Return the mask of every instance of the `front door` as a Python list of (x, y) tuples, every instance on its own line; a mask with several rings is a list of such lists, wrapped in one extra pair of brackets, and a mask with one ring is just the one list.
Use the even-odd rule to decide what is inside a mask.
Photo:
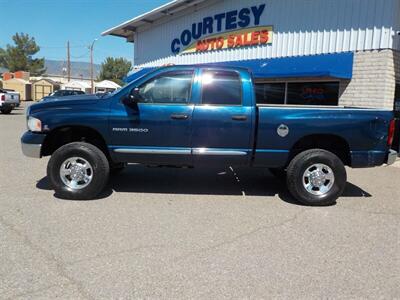
[(125, 104), (121, 101), (116, 101), (113, 106), (110, 121), (110, 128), (112, 140), (112, 156), (118, 161), (124, 161), (151, 164), (191, 164), (191, 143), (192, 117), (194, 106), (191, 102), (191, 92), (194, 73), (193, 69), (176, 71), (166, 71), (156, 75), (137, 87), (139, 98), (135, 104)]
[(244, 85), (238, 72), (233, 70), (204, 69), (201, 73), (201, 95), (200, 103), (196, 104), (193, 115), (192, 153), (195, 164), (214, 165), (243, 165), (248, 163), (252, 154), (252, 149), (253, 115), (254, 108), (251, 99), (244, 99)]

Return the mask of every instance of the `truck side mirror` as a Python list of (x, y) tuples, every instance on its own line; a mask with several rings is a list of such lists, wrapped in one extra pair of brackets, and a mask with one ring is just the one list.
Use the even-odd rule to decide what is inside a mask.
[(139, 88), (133, 88), (130, 93), (126, 96), (123, 102), (127, 105), (130, 105), (138, 103), (141, 99), (142, 98), (139, 92)]

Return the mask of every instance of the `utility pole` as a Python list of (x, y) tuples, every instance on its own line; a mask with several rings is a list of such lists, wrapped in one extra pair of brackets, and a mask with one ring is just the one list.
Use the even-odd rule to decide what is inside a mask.
[(67, 78), (68, 82), (70, 82), (71, 74), (71, 69), (70, 52), (70, 44), (68, 40), (67, 43)]
[(94, 45), (97, 40), (98, 39), (94, 39), (94, 40), (89, 48), (90, 50), (90, 67), (91, 83), (91, 93), (94, 94), (94, 78), (93, 61), (93, 49)]

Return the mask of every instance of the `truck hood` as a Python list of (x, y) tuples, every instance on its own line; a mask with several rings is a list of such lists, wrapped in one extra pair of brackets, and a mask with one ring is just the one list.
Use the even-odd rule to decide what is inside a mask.
[(35, 104), (31, 105), (28, 110), (28, 114), (36, 112), (53, 108), (68, 108), (72, 106), (77, 106), (94, 105), (103, 98), (101, 96), (95, 95), (73, 95), (75, 96), (54, 97), (50, 97), (50, 98)]

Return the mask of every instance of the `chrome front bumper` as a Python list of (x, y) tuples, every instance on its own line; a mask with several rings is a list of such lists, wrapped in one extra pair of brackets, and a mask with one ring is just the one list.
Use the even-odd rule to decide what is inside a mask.
[(28, 157), (35, 158), (40, 158), (42, 157), (41, 152), (42, 145), (44, 144), (46, 136), (45, 134), (37, 133), (33, 133), (29, 131), (26, 131), (21, 138), (21, 146), (23, 154)]
[(397, 152), (393, 150), (389, 150), (387, 161), (387, 165), (393, 165), (396, 160), (398, 156), (398, 153)]
[(25, 156), (33, 158), (41, 158), (41, 144), (35, 144), (21, 143), (22, 151)]

